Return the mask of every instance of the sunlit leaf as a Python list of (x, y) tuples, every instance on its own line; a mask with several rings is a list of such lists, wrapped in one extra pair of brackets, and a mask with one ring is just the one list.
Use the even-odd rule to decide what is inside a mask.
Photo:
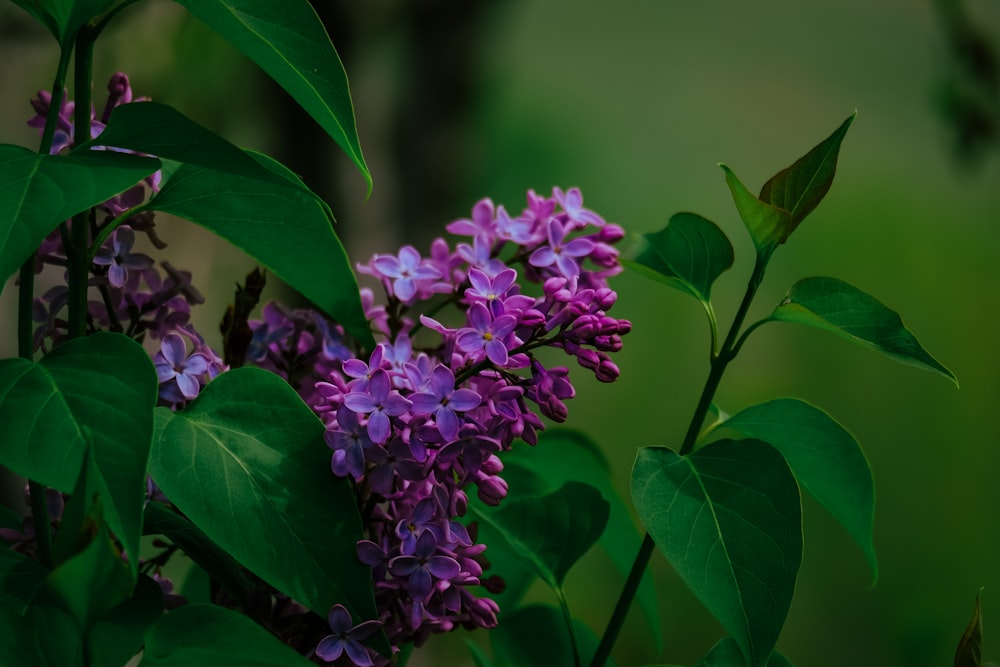
[(161, 489), (188, 518), (234, 558), (270, 584), (325, 618), (333, 604), (344, 604), (357, 622), (377, 618), (370, 570), (357, 559), (356, 542), (362, 537), (360, 514), (349, 482), (330, 474), (329, 451), (323, 439), (323, 425), (286, 382), (273, 373), (247, 366), (226, 372), (209, 383), (196, 400), (181, 412), (158, 408), (150, 472)]
[(160, 167), (159, 160), (108, 151), (89, 151), (72, 155), (41, 155), (19, 146), (0, 145), (0, 285), (35, 252), (45, 237), (63, 221), (128, 189)]
[[(146, 208), (172, 214), (194, 222), (236, 245), (280, 277), (341, 324), (364, 345), (373, 347), (373, 339), (361, 304), (357, 282), (344, 249), (334, 231), (326, 210), (316, 197), (289, 183), (267, 182), (238, 175), (190, 165), (182, 165), (163, 185), (160, 191), (146, 204)], [(254, 158), (270, 168), (267, 158), (253, 153)]]
[(140, 667), (217, 667), (221, 665), (239, 665), (243, 667), (308, 667), (314, 664), (301, 656), (249, 618), (239, 613), (219, 606), (206, 604), (189, 604), (164, 615), (148, 629), (145, 635), (145, 647)]
[(873, 529), (875, 504), (874, 485), (870, 466), (856, 439), (834, 419), (818, 408), (798, 399), (784, 397), (747, 408), (721, 424), (722, 428), (734, 429), (743, 435), (765, 441), (773, 446), (783, 455), (800, 485), (822, 504), (844, 527), (865, 553), (876, 581), (878, 572), (873, 540)]
[(903, 323), (899, 315), (868, 294), (839, 279), (826, 277), (811, 277), (798, 281), (791, 289), (786, 297), (770, 316), (772, 320), (795, 322), (827, 330), (881, 353), (899, 362), (941, 374), (957, 384), (955, 376), (926, 352)]
[(733, 248), (725, 234), (711, 221), (692, 213), (679, 213), (672, 216), (667, 226), (658, 232), (643, 235), (637, 247), (628, 257), (623, 257), (623, 263), (641, 274), (674, 287), (704, 302), (709, 302), (711, 286), (718, 277), (732, 266), (734, 259)]
[(364, 176), (370, 192), (373, 181), (361, 151), (347, 76), (340, 59), (322, 23), (307, 0), (284, 0), (278, 3), (271, 0), (175, 0), (255, 62), (292, 96), (348, 155)]
[(767, 662), (787, 615), (802, 554), (801, 512), (798, 486), (780, 452), (764, 442), (753, 440), (721, 440), (709, 444), (684, 457), (664, 447), (640, 448), (632, 474), (632, 496), (639, 517), (680, 578), (735, 638), (752, 667), (762, 667)]

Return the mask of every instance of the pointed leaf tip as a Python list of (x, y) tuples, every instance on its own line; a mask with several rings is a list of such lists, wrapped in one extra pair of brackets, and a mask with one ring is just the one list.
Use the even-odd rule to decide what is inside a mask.
[(982, 635), (983, 631), (981, 613), (981, 588), (977, 594), (976, 601), (972, 617), (957, 647), (955, 656), (954, 667), (982, 667)]

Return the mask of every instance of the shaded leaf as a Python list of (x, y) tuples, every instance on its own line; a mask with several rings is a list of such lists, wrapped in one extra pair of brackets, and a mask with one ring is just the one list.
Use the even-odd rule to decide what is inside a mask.
[(126, 664), (141, 649), (146, 629), (156, 621), (163, 612), (163, 595), (159, 585), (150, 576), (140, 575), (131, 597), (117, 606), (96, 622), (88, 637), (88, 646), (90, 658), (88, 664), (93, 667), (119, 667)]
[(873, 538), (875, 500), (874, 483), (869, 463), (855, 438), (830, 416), (818, 408), (798, 399), (784, 398), (749, 407), (722, 423), (720, 427), (733, 429), (746, 436), (765, 441), (781, 452), (799, 483), (840, 522), (865, 553), (873, 574), (873, 580), (877, 580), (878, 570)]
[(844, 281), (827, 277), (813, 277), (800, 280), (791, 289), (786, 297), (770, 316), (772, 320), (801, 323), (832, 332), (883, 354), (899, 362), (943, 375), (957, 384), (955, 376), (926, 352), (903, 323), (899, 315), (873, 297)]
[(191, 522), (160, 503), (151, 502), (146, 505), (143, 534), (163, 534), (176, 544), (213, 579), (231, 594), (244, 607), (248, 594), (254, 587), (237, 562)]
[(71, 492), (80, 470), (85, 449), (92, 447), (95, 462), (100, 474), (94, 481), (105, 499), (104, 512), (111, 529), (124, 544), (134, 571), (137, 565), (145, 487), (145, 473), (152, 432), (152, 411), (157, 399), (157, 378), (151, 359), (139, 344), (122, 334), (102, 332), (65, 342), (37, 363), (19, 359), (0, 360), (0, 420), (4, 425), (4, 438), (0, 445), (0, 462), (21, 475), (64, 492)]
[(754, 440), (721, 440), (709, 444), (684, 457), (662, 446), (639, 449), (632, 476), (632, 494), (637, 513), (656, 543), (686, 585), (736, 639), (752, 667), (765, 665), (787, 615), (801, 558), (802, 546), (800, 502), (797, 485), (782, 455), (767, 443)]
[(470, 640), (466, 639), (464, 644), (469, 648), (470, 654), (476, 667), (495, 667), (492, 661), (478, 644)]
[(33, 604), (23, 616), (14, 606), (6, 604), (7, 600), (0, 596), (0, 627), (4, 631), (0, 635), (0, 665), (7, 667), (84, 667), (82, 638), (75, 619), (62, 609), (48, 604)]
[(982, 667), (982, 650), (983, 632), (980, 600), (982, 590), (977, 595), (974, 611), (971, 619), (957, 646), (954, 663), (955, 667)]
[[(0, 596), (7, 596), (1, 606), (10, 606), (16, 609), (19, 613), (23, 613), (38, 591), (44, 586), (46, 578), (49, 572), (40, 562), (4, 546), (0, 550)], [(12, 599), (18, 600), (19, 604), (13, 604)]]
[(711, 221), (692, 213), (679, 213), (672, 216), (667, 226), (658, 232), (643, 235), (638, 246), (623, 263), (641, 274), (685, 292), (706, 303), (710, 300), (711, 286), (718, 277), (732, 266), (734, 259), (734, 251), (726, 235)]
[(358, 560), (354, 545), (362, 537), (360, 516), (349, 481), (332, 476), (322, 423), (282, 379), (264, 370), (246, 367), (226, 372), (213, 380), (183, 412), (158, 409), (150, 472), (161, 489), (188, 518), (234, 558), (270, 584), (324, 617), (336, 602), (345, 605), (356, 621), (377, 618), (370, 570)]
[(726, 164), (719, 164), (725, 173), (725, 177), (738, 212), (750, 234), (759, 255), (771, 251), (786, 238), (792, 225), (791, 216), (788, 212), (760, 200), (747, 189)]
[(348, 155), (364, 176), (370, 194), (373, 180), (361, 152), (347, 76), (340, 59), (322, 23), (307, 0), (285, 0), (277, 4), (271, 0), (175, 0), (255, 62), (292, 96)]
[(108, 151), (91, 151), (69, 155), (41, 155), (19, 146), (0, 145), (0, 281), (4, 281), (35, 252), (45, 237), (63, 221), (128, 189), (161, 167), (159, 160)]
[[(545, 605), (533, 605), (524, 607), (505, 617), (501, 623), (489, 633), (495, 656), (496, 667), (573, 667), (573, 653), (568, 630), (557, 608)], [(574, 624), (574, 634), (578, 642), (582, 665), (588, 664), (598, 645), (599, 639), (588, 626), (575, 619)], [(610, 659), (605, 663), (606, 667), (613, 667), (614, 662)]]
[(759, 198), (766, 203), (789, 212), (792, 223), (781, 240), (783, 243), (808, 214), (813, 211), (830, 189), (835, 173), (841, 143), (858, 112), (850, 116), (827, 138), (790, 166), (780, 171), (769, 179), (762, 188)]
[[(740, 650), (739, 644), (730, 636), (721, 640), (697, 663), (695, 667), (747, 667), (747, 662)], [(794, 667), (787, 659), (777, 651), (773, 651), (765, 667)]]
[[(306, 193), (295, 185), (264, 181), (190, 165), (182, 165), (163, 185), (160, 191), (144, 207), (169, 213), (194, 222), (233, 243), (276, 274), (341, 324), (365, 346), (373, 347), (373, 339), (361, 304), (357, 282), (344, 249), (333, 230), (327, 211), (315, 196)], [(267, 169), (278, 170), (272, 160), (253, 154)]]
[(162, 616), (145, 633), (145, 647), (140, 667), (216, 667), (220, 665), (239, 665), (243, 667), (307, 667), (313, 664), (244, 615), (215, 605), (190, 603)]

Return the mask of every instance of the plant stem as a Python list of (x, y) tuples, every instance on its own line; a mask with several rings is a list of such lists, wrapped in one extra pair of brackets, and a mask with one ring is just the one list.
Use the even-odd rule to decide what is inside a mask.
[[(68, 282), (69, 338), (85, 336), (87, 315), (87, 295), (90, 266), (88, 249), (89, 231), (89, 210), (74, 216), (70, 232), (71, 242), (66, 249), (68, 261)], [(91, 133), (91, 78), (94, 41), (91, 27), (85, 24), (78, 32), (75, 43), (74, 82), (75, 103), (74, 118), (74, 143), (78, 144), (89, 140)]]
[[(710, 365), (710, 371), (679, 452), (683, 456), (689, 454), (693, 449), (726, 367), (735, 357), (739, 332), (762, 280), (773, 248), (758, 252), (755, 265), (744, 295), (722, 347), (716, 355), (713, 350)], [(618, 601), (589, 667), (603, 667), (608, 658), (636, 594), (645, 571), (653, 553), (655, 544), (648, 531), (644, 537)]]

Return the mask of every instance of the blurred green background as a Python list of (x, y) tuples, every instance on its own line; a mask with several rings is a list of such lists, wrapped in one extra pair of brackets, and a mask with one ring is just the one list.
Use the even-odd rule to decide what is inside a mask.
[[(778, 648), (799, 667), (948, 665), (982, 586), (986, 658), (1000, 659), (999, 410), (1000, 152), (991, 142), (999, 116), (993, 48), (1000, 46), (1000, 5), (984, 0), (959, 4), (916, 0), (769, 1), (567, 0), (374, 0), (364, 3), (317, 3), (351, 76), (359, 132), (376, 184), (371, 200), (364, 201), (363, 181), (340, 153), (291, 110), (285, 95), (240, 56), (168, 1), (148, 0), (127, 11), (97, 51), (98, 83), (119, 69), (129, 73), (137, 93), (174, 105), (238, 144), (266, 151), (286, 161), (330, 200), (346, 244), (356, 261), (411, 241), (420, 247), (484, 195), (519, 212), (527, 189), (581, 186), (587, 205), (634, 233), (659, 230), (674, 211), (691, 210), (716, 221), (735, 241), (738, 260), (714, 290), (720, 321), (728, 323), (751, 268), (751, 250), (716, 162), (725, 161), (752, 190), (830, 133), (854, 109), (860, 112), (843, 145), (837, 178), (827, 199), (776, 255), (752, 316), (764, 316), (800, 276), (831, 275), (846, 279), (898, 311), (928, 350), (958, 376), (962, 388), (811, 329), (775, 323), (756, 332), (728, 373), (716, 399), (728, 413), (775, 396), (797, 395), (827, 410), (858, 437), (873, 466), (877, 491), (876, 541), (881, 575), (874, 589), (861, 552), (816, 503), (804, 498), (805, 553), (794, 602)], [(623, 377), (614, 385), (600, 385), (579, 371), (568, 424), (592, 434), (610, 458), (623, 490), (637, 445), (678, 445), (707, 373), (707, 328), (699, 305), (688, 297), (628, 273), (614, 282), (621, 296), (615, 312), (635, 324), (618, 359)], [(51, 84), (55, 47), (11, 2), (0, 5), (0, 141), (34, 146), (38, 139), (25, 125), (31, 95)], [(614, 654), (620, 665), (697, 661), (723, 632), (658, 556), (653, 560), (663, 619), (664, 653), (657, 656), (641, 618), (633, 614)], [(234, 287), (254, 265), (232, 249), (184, 223), (161, 222), (174, 265), (191, 270), (209, 300), (198, 317), (210, 341)], [(593, 554), (570, 574), (568, 598), (575, 613), (602, 630), (621, 582), (602, 554)], [(433, 639), (413, 657), (412, 665), (470, 665), (460, 634)], [(0, 355), (14, 355), (14, 287), (10, 280), (0, 296)]]

